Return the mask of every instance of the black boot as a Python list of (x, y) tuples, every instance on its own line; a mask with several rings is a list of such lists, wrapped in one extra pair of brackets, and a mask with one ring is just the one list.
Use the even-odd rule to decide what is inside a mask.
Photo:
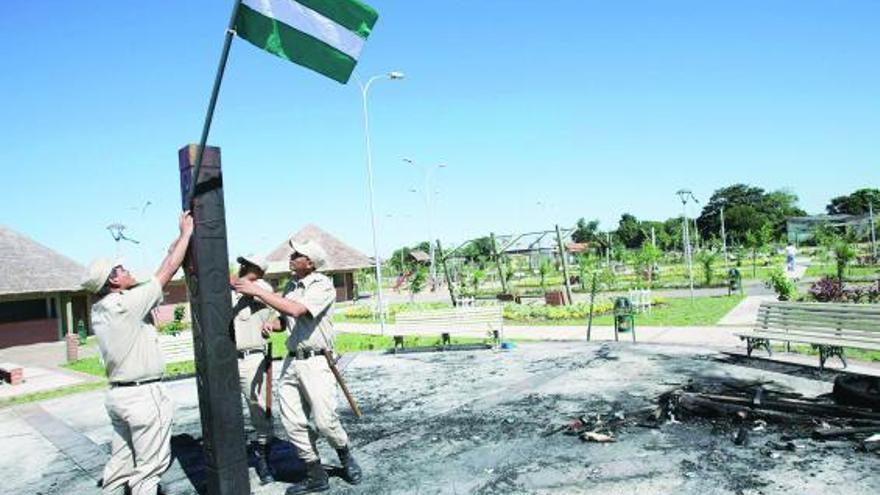
[(269, 445), (258, 445), (255, 450), (256, 458), (256, 464), (255, 469), (262, 485), (273, 483), (274, 479), (269, 461), (271, 449)]
[(352, 484), (359, 484), (362, 480), (362, 473), (361, 469), (351, 454), (349, 447), (345, 447), (337, 450), (337, 453), (342, 464), (343, 470), (343, 478), (348, 482)]
[(328, 477), (319, 460), (311, 463), (306, 464), (307, 478), (288, 487), (285, 493), (287, 495), (295, 495), (325, 491), (329, 489), (329, 481)]

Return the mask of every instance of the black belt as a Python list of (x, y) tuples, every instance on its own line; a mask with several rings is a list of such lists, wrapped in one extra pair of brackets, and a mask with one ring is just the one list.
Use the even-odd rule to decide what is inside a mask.
[(289, 351), (288, 356), (294, 359), (300, 360), (307, 359), (317, 356), (328, 355), (329, 351), (323, 349), (317, 350), (305, 350), (298, 349), (297, 351)]
[(250, 350), (245, 350), (237, 351), (238, 359), (242, 359), (250, 355), (260, 353), (260, 354), (264, 354), (264, 350), (262, 349), (248, 349)]
[(162, 381), (162, 378), (152, 378), (154, 379), (149, 379), (137, 381), (117, 382), (111, 382), (110, 385), (112, 388), (121, 387), (134, 387), (138, 386), (145, 385)]

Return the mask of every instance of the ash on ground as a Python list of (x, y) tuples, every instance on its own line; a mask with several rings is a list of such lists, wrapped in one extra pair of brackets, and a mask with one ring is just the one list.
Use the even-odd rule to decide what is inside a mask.
[[(400, 355), (365, 354), (357, 357), (345, 373), (366, 414), (360, 421), (344, 412), (344, 420), (367, 476), (360, 487), (348, 487), (340, 479), (333, 480), (335, 493), (674, 493), (679, 494), (880, 493), (879, 455), (861, 451), (851, 438), (815, 440), (810, 437), (811, 426), (751, 418), (687, 416), (678, 417), (663, 408), (663, 399), (676, 390), (722, 393), (737, 388), (751, 391), (757, 383), (765, 392), (765, 398), (798, 397), (810, 400), (831, 392), (832, 383), (722, 361), (716, 353), (692, 348), (648, 345), (644, 344), (527, 344), (512, 352), (488, 351)], [(328, 450), (324, 458), (335, 460)]]

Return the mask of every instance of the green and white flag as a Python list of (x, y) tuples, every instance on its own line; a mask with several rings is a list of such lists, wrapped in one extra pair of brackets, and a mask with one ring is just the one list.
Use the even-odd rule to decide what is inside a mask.
[(261, 48), (282, 58), (311, 69), (344, 84), (348, 81), (367, 38), (378, 17), (377, 12), (370, 7), (356, 0), (242, 0), (235, 23), (235, 29), (238, 36)]

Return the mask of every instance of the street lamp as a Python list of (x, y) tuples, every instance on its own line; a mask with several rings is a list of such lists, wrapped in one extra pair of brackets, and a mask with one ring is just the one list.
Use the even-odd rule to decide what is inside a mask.
[(682, 189), (676, 192), (682, 204), (683, 236), (683, 241), (685, 262), (687, 266), (689, 281), (691, 299), (693, 302), (694, 296), (693, 267), (692, 266), (692, 252), (690, 244), (689, 228), (686, 207), (687, 203), (692, 200), (694, 203), (699, 204), (699, 202), (690, 190)]
[[(430, 279), (432, 288), (436, 286), (435, 249), (432, 226), (432, 207), (431, 194), (432, 188), (431, 181), (433, 171), (437, 169), (446, 168), (446, 164), (441, 163), (432, 167), (422, 165), (409, 158), (403, 158), (402, 160), (409, 165), (418, 167), (422, 169), (424, 176), (424, 195), (427, 217), (428, 236), (430, 263)], [(410, 192), (416, 192), (413, 188)]]
[(375, 264), (376, 282), (377, 311), (379, 316), (381, 334), (385, 335), (385, 311), (382, 296), (381, 260), (378, 250), (374, 198), (374, 186), (372, 164), (372, 154), (369, 127), (368, 100), (368, 92), (373, 82), (380, 79), (401, 80), (404, 76), (403, 72), (393, 71), (386, 74), (373, 76), (364, 84), (356, 77), (357, 83), (361, 91), (363, 107), (365, 142), (366, 146), (369, 207), (372, 231), (372, 240)]

